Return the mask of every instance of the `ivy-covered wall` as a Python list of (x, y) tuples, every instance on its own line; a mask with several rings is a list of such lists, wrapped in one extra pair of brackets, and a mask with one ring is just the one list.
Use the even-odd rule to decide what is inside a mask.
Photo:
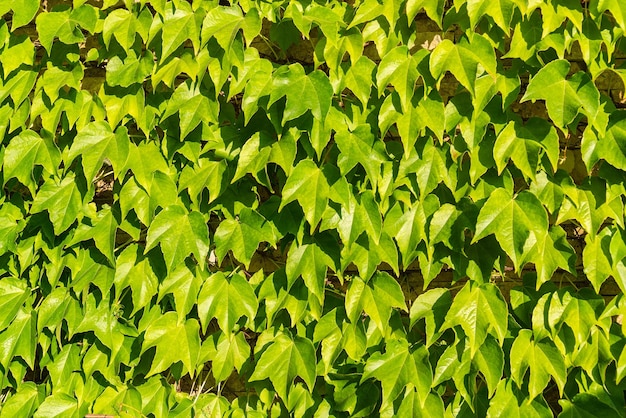
[(623, 416), (626, 367), (623, 293), (626, 287), (626, 236), (624, 220), (626, 153), (626, 112), (624, 108), (626, 7), (621, 0), (558, 0), (238, 1), (44, 1), (0, 1), (0, 162), (0, 417), (137, 416), (503, 416)]

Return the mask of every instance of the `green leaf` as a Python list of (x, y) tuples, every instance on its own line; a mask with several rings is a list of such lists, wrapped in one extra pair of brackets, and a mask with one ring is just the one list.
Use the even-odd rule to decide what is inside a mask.
[(219, 6), (217, 7), (212, 7), (206, 15), (202, 24), (202, 29), (201, 33), (202, 41), (202, 45), (205, 45), (211, 37), (215, 38), (220, 46), (226, 51), (229, 51), (235, 37), (245, 21), (245, 17), (241, 14), (241, 10), (237, 7), (229, 7)]
[(29, 23), (32, 21), (40, 7), (40, 2), (37, 0), (16, 0), (11, 2), (10, 7), (13, 11), (13, 14), (11, 22), (11, 29), (12, 31)]
[(494, 332), (502, 346), (507, 331), (508, 315), (507, 305), (498, 287), (490, 283), (477, 285), (472, 282), (468, 282), (455, 297), (449, 310), (446, 315), (446, 320), (442, 328), (447, 329), (459, 324), (468, 337), (472, 358), (490, 333)]
[(173, 271), (181, 264), (188, 255), (193, 254), (201, 267), (204, 265), (209, 249), (208, 229), (204, 217), (198, 212), (194, 211), (188, 212), (183, 206), (173, 205), (165, 208), (157, 215), (149, 226), (146, 241), (146, 252), (160, 245), (169, 272)]
[(542, 148), (549, 159), (554, 171), (556, 171), (559, 157), (559, 138), (553, 126), (543, 119), (537, 118), (530, 118), (524, 126), (516, 122), (510, 122), (499, 134), (494, 145), (494, 157), (499, 172), (501, 174), (510, 158), (524, 175), (530, 179), (535, 180), (539, 162), (539, 153)]
[(95, 245), (108, 259), (113, 264), (115, 260), (114, 250), (115, 246), (115, 236), (118, 224), (114, 217), (111, 208), (107, 206), (93, 214), (94, 216), (90, 218), (90, 224), (84, 223), (80, 224), (76, 230), (72, 239), (67, 245), (71, 245), (91, 239), (93, 239)]
[(249, 282), (242, 276), (236, 273), (232, 274), (228, 279), (222, 272), (218, 272), (211, 275), (206, 279), (198, 296), (198, 315), (205, 330), (211, 319), (216, 318), (221, 329), (225, 332), (230, 332), (241, 317), (246, 316), (250, 322), (254, 319), (258, 308), (258, 302), (255, 294)]
[(615, 111), (610, 117), (606, 135), (602, 136), (598, 142), (596, 147), (597, 157), (603, 159), (608, 163), (621, 170), (626, 170), (626, 146), (621, 139), (626, 133), (626, 113), (619, 111)]
[(117, 56), (112, 57), (108, 62), (106, 68), (106, 80), (108, 85), (113, 86), (129, 87), (137, 83), (143, 83), (147, 76), (151, 74), (154, 66), (154, 57), (149, 53), (138, 58), (132, 50), (128, 52), (128, 56), (123, 60)]
[(608, 277), (612, 275), (611, 254), (609, 246), (611, 239), (608, 229), (603, 229), (600, 233), (594, 236), (588, 234), (585, 237), (585, 246), (583, 250), (582, 257), (584, 272), (586, 276), (593, 286), (596, 292), (600, 292), (601, 286)]
[(497, 386), (503, 376), (505, 358), (505, 354), (493, 336), (487, 335), (484, 343), (480, 346), (473, 359), (473, 362), (484, 377), (489, 391), (489, 396), (493, 396)]
[(275, 246), (280, 234), (273, 223), (267, 220), (257, 212), (251, 209), (243, 208), (236, 219), (227, 219), (221, 222), (216, 230), (214, 238), (215, 242), (215, 253), (220, 261), (224, 259), (228, 251), (232, 251), (235, 258), (249, 268), (252, 258), (261, 242), (266, 242), (273, 246)]
[(257, 132), (245, 142), (240, 151), (235, 174), (231, 181), (231, 184), (238, 180), (247, 174), (251, 174), (259, 181), (259, 177), (257, 173), (264, 171), (269, 160), (273, 147), (273, 138), (266, 134)]
[(179, 191), (188, 190), (192, 200), (197, 202), (200, 200), (203, 190), (207, 189), (209, 193), (208, 202), (210, 203), (216, 199), (221, 194), (222, 190), (223, 176), (224, 178), (227, 166), (226, 161), (211, 161), (202, 157), (198, 164), (192, 168), (188, 165), (183, 168), (179, 180)]
[(511, 377), (520, 387), (523, 383), (526, 372), (530, 370), (529, 374), (528, 389), (530, 395), (530, 399), (533, 399), (543, 391), (552, 377), (557, 384), (561, 394), (563, 391), (567, 376), (564, 358), (554, 345), (549, 341), (536, 341), (532, 340), (532, 331), (523, 328), (519, 333), (512, 345), (510, 353), (511, 365)]
[(254, 381), (269, 378), (278, 394), (282, 399), (286, 399), (295, 378), (300, 376), (311, 392), (313, 390), (316, 374), (316, 363), (315, 348), (310, 340), (297, 336), (293, 338), (284, 332), (280, 332), (273, 340), (270, 346), (262, 353), (255, 366), (254, 371), (249, 380)]
[(126, 129), (122, 126), (113, 132), (109, 124), (103, 121), (98, 122), (92, 122), (85, 126), (76, 136), (68, 153), (67, 160), (67, 165), (80, 156), (84, 172), (85, 178), (90, 182), (94, 179), (97, 173), (102, 167), (106, 159), (113, 167), (116, 177), (120, 177), (128, 159), (130, 142)]
[(48, 174), (53, 175), (57, 173), (57, 169), (60, 163), (60, 153), (53, 140), (47, 135), (41, 136), (30, 130), (25, 130), (11, 140), (5, 150), (3, 161), (3, 176), (5, 184), (10, 178), (16, 178), (23, 184), (28, 187), (32, 194), (35, 194), (37, 184), (33, 175), (33, 170), (37, 165), (42, 166)]
[[(187, 372), (193, 375), (196, 368), (200, 349), (199, 325), (195, 319), (189, 319), (180, 323), (175, 312), (170, 311), (158, 317), (147, 325), (141, 350), (142, 354), (152, 347), (156, 347), (156, 352), (149, 371), (146, 375), (147, 377), (163, 371), (167, 369), (175, 363), (181, 361)], [(171, 343), (176, 340), (176, 344)]]
[(288, 178), (282, 192), (282, 197), (279, 212), (290, 202), (297, 200), (304, 212), (306, 219), (309, 223), (311, 230), (315, 228), (319, 222), (328, 204), (328, 200), (330, 189), (328, 181), (320, 168), (311, 160), (307, 159), (301, 161), (297, 164)]
[(341, 153), (338, 162), (338, 166), (343, 174), (345, 175), (359, 163), (363, 166), (371, 183), (376, 185), (380, 174), (380, 166), (388, 159), (382, 142), (376, 140), (369, 125), (360, 125), (350, 131), (341, 129), (336, 132), (335, 139), (336, 143)]
[(418, 71), (417, 64), (428, 52), (421, 50), (415, 55), (410, 54), (407, 46), (398, 46), (385, 55), (379, 64), (376, 76), (376, 85), (381, 96), (389, 84), (393, 85), (395, 91), (399, 94), (402, 104), (402, 108), (406, 110), (410, 104), (413, 96), (416, 81), (420, 75)]
[(435, 22), (440, 28), (442, 25), (442, 20), (444, 12), (445, 0), (407, 0), (406, 5), (406, 10), (408, 21), (413, 21), (418, 12), (423, 9), (428, 17)]
[(508, 31), (509, 30), (515, 7), (513, 0), (498, 0), (486, 2), (479, 0), (468, 0), (467, 5), (467, 13), (471, 24), (474, 28), (478, 24), (483, 16), (488, 16), (493, 19), (496, 24), (504, 31)]
[(0, 411), (0, 417), (31, 417), (35, 411), (45, 398), (46, 396), (42, 387), (32, 382), (23, 382), (15, 393), (7, 398), (3, 403), (2, 408)]
[(403, 292), (397, 281), (386, 272), (379, 271), (375, 273), (371, 279), (366, 282), (359, 277), (353, 278), (346, 294), (345, 305), (348, 318), (354, 323), (358, 321), (364, 311), (372, 320), (376, 325), (381, 333), (386, 334), (391, 332), (388, 325), (394, 307), (407, 311), (407, 308)]
[(440, 79), (447, 71), (451, 72), (461, 84), (473, 95), (475, 94), (475, 85), (477, 77), (480, 75), (479, 68), (479, 64), (489, 74), (495, 79), (496, 70), (494, 50), (489, 41), (476, 33), (469, 42), (465, 37), (458, 43), (452, 43), (448, 38), (440, 42), (432, 52), (430, 58), (430, 69), (432, 74), (436, 79)]
[(489, 408), (487, 412), (487, 417), (491, 418), (505, 415), (515, 417), (538, 416), (552, 416), (553, 414), (543, 398), (539, 397), (533, 400), (528, 401), (524, 392), (516, 386), (512, 379), (502, 379), (498, 384), (495, 394), (489, 403)]
[(385, 218), (385, 224), (384, 229), (389, 235), (395, 237), (402, 259), (402, 263), (405, 268), (417, 257), (417, 247), (421, 241), (426, 240), (426, 234), (425, 230), (427, 223), (427, 219), (436, 211), (439, 206), (438, 198), (432, 194), (426, 196), (425, 200), (421, 203), (415, 205), (404, 213), (401, 212), (399, 205), (394, 206), (388, 213)]
[(209, 357), (211, 361), (211, 369), (213, 376), (218, 383), (226, 380), (232, 373), (234, 367), (239, 372), (243, 365), (250, 357), (250, 346), (247, 342), (243, 333), (231, 334), (223, 332), (214, 333), (207, 341), (210, 350)]
[(137, 17), (130, 11), (122, 8), (118, 8), (110, 12), (104, 20), (102, 36), (106, 47), (109, 48), (111, 39), (113, 36), (116, 40), (125, 51), (130, 51), (134, 43), (137, 32)]
[(20, 309), (11, 323), (5, 331), (0, 334), (0, 364), (6, 371), (15, 357), (21, 357), (29, 367), (34, 368), (37, 345), (36, 336), (37, 336), (35, 311), (29, 308), (27, 309)]
[(427, 348), (431, 346), (439, 337), (443, 332), (442, 328), (448, 311), (452, 303), (452, 297), (448, 289), (440, 288), (431, 289), (418, 296), (411, 306), (409, 316), (411, 329), (420, 319), (425, 319), (426, 335), (426, 339), (425, 343)]
[[(34, 45), (28, 36), (22, 36), (10, 43), (3, 51), (0, 57), (4, 78), (7, 79), (9, 74), (22, 66), (32, 66), (34, 62), (35, 50)], [(16, 16), (14, 13), (13, 24), (15, 26), (15, 20)]]
[(537, 244), (535, 248), (536, 253), (528, 257), (534, 261), (537, 272), (537, 289), (542, 284), (552, 279), (554, 273), (558, 267), (575, 275), (576, 270), (575, 267), (576, 255), (574, 250), (568, 242), (566, 232), (559, 226), (553, 226), (543, 234), (537, 236)]
[(58, 393), (49, 396), (43, 401), (33, 416), (35, 418), (50, 418), (74, 416), (78, 411), (78, 402), (76, 398), (64, 393)]
[(158, 266), (153, 269), (149, 258), (143, 255), (140, 247), (136, 244), (131, 244), (117, 257), (117, 262), (113, 280), (116, 290), (120, 292), (129, 286), (132, 293), (133, 313), (149, 305), (150, 302), (157, 292), (159, 279), (157, 278)]
[(179, 268), (167, 275), (167, 276), (160, 285), (158, 291), (158, 301), (161, 301), (166, 294), (171, 293), (173, 294), (179, 321), (182, 322), (185, 317), (193, 308), (196, 304), (199, 292), (202, 285), (202, 280), (199, 274), (191, 270), (186, 265), (181, 264)]
[(558, 127), (563, 129), (572, 122), (582, 108), (587, 117), (594, 118), (600, 105), (600, 95), (592, 80), (586, 73), (578, 72), (569, 79), (566, 78), (570, 69), (570, 63), (565, 60), (555, 60), (544, 66), (531, 80), (521, 101), (545, 99), (549, 116)]
[(350, 67), (345, 76), (344, 80), (346, 88), (350, 89), (363, 106), (365, 107), (370, 100), (371, 90), (373, 83), (373, 75), (376, 64), (366, 56), (360, 56)]
[(165, 11), (162, 29), (162, 50), (160, 58), (161, 64), (181, 45), (188, 39), (192, 42), (196, 51), (200, 50), (200, 29), (199, 27), (201, 15), (193, 12), (189, 3), (178, 2), (176, 3), (169, 3)]
[(286, 273), (289, 286), (293, 284), (300, 275), (311, 293), (316, 296), (318, 301), (323, 302), (324, 298), (324, 284), (328, 267), (334, 264), (331, 258), (315, 243), (297, 246), (293, 244), (287, 256), (286, 267)]
[(598, 14), (605, 13), (603, 12), (609, 11), (616, 22), (623, 31), (626, 31), (626, 5), (622, 2), (618, 0), (599, 0), (596, 4), (594, 1), (594, 6), (596, 6)]
[(163, 120), (177, 113), (178, 113), (180, 124), (180, 140), (182, 140), (202, 122), (207, 123), (218, 122), (218, 106), (216, 101), (210, 99), (203, 93), (192, 87), (191, 79), (178, 86), (171, 97), (167, 102), (167, 106), (163, 115), (161, 116)]
[(309, 110), (315, 118), (323, 122), (330, 108), (333, 91), (332, 87), (328, 78), (320, 69), (307, 74), (300, 63), (287, 66), (282, 66), (275, 70), (272, 75), (272, 85), (268, 107), (284, 96), (286, 96), (286, 102), (285, 109), (283, 114), (282, 123), (295, 119), (299, 117)]
[(36, 25), (39, 36), (39, 40), (46, 51), (50, 54), (53, 41), (56, 37), (60, 41), (66, 44), (74, 44), (84, 41), (84, 37), (81, 31), (81, 27), (86, 30), (93, 31), (97, 20), (97, 14), (96, 9), (89, 5), (84, 5), (73, 10), (69, 9), (61, 12), (48, 12), (40, 13), (36, 19)]
[(537, 198), (529, 192), (522, 191), (513, 199), (504, 189), (498, 188), (491, 194), (480, 211), (476, 225), (476, 232), (471, 242), (475, 242), (493, 233), (501, 246), (513, 262), (517, 272), (528, 259), (530, 252), (540, 236), (548, 229), (548, 220), (545, 210)]
[(384, 354), (377, 352), (367, 359), (361, 382), (373, 377), (381, 382), (383, 391), (383, 401), (382, 410), (391, 403), (402, 393), (407, 385), (413, 385), (416, 389), (420, 404), (423, 409), (429, 394), (433, 377), (427, 351), (423, 345), (416, 348), (410, 348), (406, 340), (391, 340), (386, 345)]
[(31, 214), (47, 211), (54, 230), (55, 234), (59, 235), (70, 227), (77, 219), (82, 210), (82, 198), (77, 186), (74, 175), (70, 173), (60, 180), (54, 178), (50, 178), (42, 185), (34, 199), (33, 203), (30, 210)]

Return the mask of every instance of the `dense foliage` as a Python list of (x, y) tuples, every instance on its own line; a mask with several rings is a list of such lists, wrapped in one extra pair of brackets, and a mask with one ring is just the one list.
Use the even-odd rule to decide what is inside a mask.
[[(75, 1), (0, 0), (0, 162), (0, 396), (2, 417), (63, 417), (105, 414), (116, 416), (501, 416), (621, 416), (625, 413), (626, 339), (620, 317), (626, 310), (623, 296), (601, 297), (608, 279), (626, 291), (626, 231), (624, 221), (626, 154), (626, 111), (620, 106), (626, 77), (626, 3), (620, 0), (353, 0), (241, 0), (230, 5), (210, 0), (125, 0)], [(583, 275), (590, 285), (581, 289), (558, 285)], [(448, 273), (454, 282), (448, 287), (432, 287), (432, 281)], [(417, 298), (410, 282), (418, 267), (422, 278)], [(517, 281), (504, 295), (499, 287), (508, 281)], [(581, 253), (571, 246), (577, 239), (585, 242)]]

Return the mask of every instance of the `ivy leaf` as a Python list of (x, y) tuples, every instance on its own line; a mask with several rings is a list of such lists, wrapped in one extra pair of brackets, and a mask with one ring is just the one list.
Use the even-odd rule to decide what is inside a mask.
[(5, 184), (10, 178), (16, 178), (23, 184), (28, 187), (34, 196), (36, 189), (36, 184), (33, 174), (33, 170), (37, 165), (42, 166), (47, 173), (52, 175), (56, 173), (61, 160), (59, 151), (52, 139), (47, 134), (42, 137), (33, 131), (29, 130), (25, 130), (11, 140), (5, 150), (3, 161), (3, 175)]
[(217, 332), (210, 337), (204, 344), (208, 344), (210, 353), (207, 355), (211, 361), (211, 369), (213, 376), (217, 382), (221, 382), (225, 380), (232, 374), (233, 368), (240, 372), (242, 366), (250, 358), (250, 346), (247, 342), (243, 333), (231, 334), (223, 332)]
[(197, 211), (188, 212), (183, 206), (173, 205), (165, 208), (157, 215), (149, 226), (146, 241), (146, 252), (160, 245), (169, 272), (175, 270), (184, 260), (188, 255), (193, 254), (202, 267), (209, 252), (209, 244), (208, 229), (203, 216)]
[(42, 185), (34, 199), (33, 203), (30, 210), (31, 214), (47, 211), (53, 226), (55, 234), (59, 235), (70, 227), (78, 217), (82, 210), (82, 198), (77, 186), (74, 175), (70, 173), (61, 180), (50, 178)]
[(130, 51), (134, 43), (137, 32), (137, 18), (131, 11), (120, 8), (110, 12), (104, 20), (102, 34), (104, 42), (108, 49), (113, 36), (116, 40), (125, 51)]
[(600, 0), (593, 5), (597, 7), (598, 16), (599, 15), (607, 11), (609, 11), (617, 24), (618, 24), (623, 31), (626, 31), (626, 5), (622, 2), (618, 0)]
[(484, 342), (488, 335), (493, 329), (501, 345), (506, 335), (508, 319), (508, 312), (507, 305), (498, 287), (490, 283), (477, 285), (472, 282), (468, 282), (455, 297), (449, 310), (446, 315), (446, 320), (441, 329), (447, 329), (457, 325), (461, 326), (468, 337), (472, 358)]
[(196, 166), (192, 168), (189, 166), (185, 166), (182, 171), (179, 180), (179, 191), (187, 189), (193, 202), (198, 202), (204, 189), (207, 189), (209, 193), (208, 202), (210, 203), (220, 196), (222, 189), (222, 185), (227, 167), (226, 161), (211, 161), (204, 158), (201, 158)]
[(402, 263), (406, 268), (417, 257), (417, 247), (421, 241), (426, 240), (426, 234), (425, 230), (427, 223), (427, 219), (438, 209), (439, 205), (438, 199), (435, 195), (431, 194), (426, 196), (423, 202), (415, 205), (404, 213), (401, 212), (399, 205), (394, 206), (388, 213), (385, 218), (385, 224), (384, 229), (389, 235), (395, 237), (402, 259)]
[(301, 276), (304, 282), (311, 293), (317, 297), (318, 301), (322, 302), (324, 299), (324, 286), (327, 270), (329, 266), (334, 264), (331, 258), (316, 243), (311, 243), (298, 246), (292, 245), (287, 256), (286, 267), (286, 273), (289, 287), (295, 282), (297, 278)]
[(162, 45), (162, 50), (160, 58), (161, 64), (181, 45), (188, 39), (192, 42), (196, 51), (200, 49), (199, 14), (195, 14), (188, 3), (179, 3), (170, 3), (171, 7), (166, 8), (163, 22)]
[(415, 83), (420, 75), (418, 71), (417, 64), (423, 57), (427, 55), (427, 51), (423, 50), (419, 50), (417, 55), (410, 54), (407, 46), (398, 46), (386, 54), (379, 64), (376, 76), (376, 83), (380, 96), (386, 89), (388, 84), (392, 84), (395, 90), (399, 95), (402, 104), (402, 108), (406, 110), (411, 102), (415, 88)]
[(555, 60), (543, 67), (531, 80), (521, 102), (540, 99), (545, 100), (549, 116), (559, 128), (564, 128), (571, 123), (582, 109), (589, 118), (594, 118), (600, 105), (600, 95), (592, 80), (586, 73), (578, 72), (569, 79), (566, 78), (570, 69), (570, 63), (565, 60)]
[(206, 279), (198, 296), (198, 315), (202, 324), (206, 330), (211, 319), (216, 318), (221, 329), (225, 332), (230, 332), (241, 317), (246, 316), (250, 322), (254, 319), (258, 308), (258, 302), (255, 294), (249, 282), (239, 274), (235, 273), (228, 278), (220, 271), (211, 275)]
[(108, 62), (106, 68), (106, 80), (108, 85), (113, 86), (129, 87), (134, 84), (139, 83), (143, 83), (147, 76), (151, 74), (154, 66), (154, 59), (151, 53), (147, 52), (144, 56), (137, 57), (134, 51), (130, 50), (127, 56), (124, 60), (117, 56), (112, 57)]
[(215, 38), (220, 46), (226, 51), (230, 50), (234, 39), (244, 23), (245, 19), (238, 7), (229, 7), (220, 6), (216, 7), (212, 7), (206, 15), (202, 24), (201, 36), (202, 38), (202, 45), (205, 45), (211, 37)]
[(283, 399), (287, 399), (287, 396), (293, 386), (293, 382), (296, 377), (301, 377), (311, 392), (315, 383), (316, 371), (316, 361), (315, 348), (310, 340), (297, 336), (293, 338), (289, 336), (284, 332), (280, 332), (273, 340), (271, 344), (261, 355), (249, 380), (254, 381), (269, 378), (279, 396)]
[(114, 250), (115, 246), (115, 235), (118, 225), (113, 215), (112, 209), (108, 206), (96, 212), (91, 219), (91, 225), (84, 223), (78, 226), (71, 241), (67, 245), (72, 245), (76, 243), (88, 240), (93, 239), (95, 245), (108, 259), (113, 264), (115, 260)]
[(510, 158), (526, 177), (535, 180), (539, 161), (539, 152), (542, 148), (548, 157), (554, 171), (557, 170), (559, 154), (559, 138), (554, 127), (542, 118), (530, 118), (525, 125), (515, 122), (510, 122), (498, 135), (493, 148), (494, 157), (499, 174), (503, 171)]
[(370, 99), (371, 90), (373, 83), (373, 76), (376, 64), (367, 57), (365, 56), (360, 56), (349, 69), (346, 74), (344, 79), (347, 88), (351, 90), (352, 92), (365, 108)]
[(297, 164), (288, 178), (282, 192), (282, 197), (279, 212), (290, 202), (297, 200), (304, 212), (306, 220), (309, 222), (311, 229), (315, 228), (321, 219), (322, 215), (328, 204), (328, 200), (330, 189), (327, 179), (321, 169), (311, 160), (307, 159), (301, 161)]
[(216, 101), (210, 99), (205, 95), (193, 88), (190, 80), (185, 81), (187, 82), (182, 83), (177, 87), (172, 96), (167, 102), (167, 106), (164, 113), (161, 117), (165, 119), (177, 113), (179, 114), (180, 140), (182, 140), (202, 122), (207, 123), (218, 121), (218, 105)]
[(511, 378), (521, 387), (523, 383), (526, 372), (530, 369), (529, 376), (528, 391), (532, 400), (544, 391), (551, 378), (557, 383), (560, 393), (563, 393), (567, 375), (564, 358), (551, 341), (545, 340), (539, 342), (532, 340), (532, 331), (527, 329), (521, 329), (510, 350), (511, 368)]
[(0, 334), (0, 365), (7, 371), (11, 362), (17, 357), (21, 357), (29, 367), (33, 368), (35, 363), (35, 354), (37, 347), (37, 336), (35, 311), (29, 308), (25, 309), (23, 308), (18, 311), (16, 316), (6, 330)]
[(72, 10), (70, 9), (59, 12), (48, 12), (40, 13), (36, 19), (36, 24), (39, 40), (46, 51), (50, 53), (54, 38), (58, 38), (62, 42), (70, 45), (84, 41), (84, 37), (81, 31), (81, 27), (93, 33), (97, 19), (97, 13), (95, 8), (89, 5), (84, 5)]
[(611, 238), (607, 227), (595, 236), (588, 234), (585, 237), (585, 246), (582, 255), (583, 267), (585, 275), (591, 283), (596, 291), (599, 292), (602, 285), (607, 278), (612, 275), (613, 271), (610, 258), (611, 254), (610, 247)]
[(467, 13), (470, 20), (470, 24), (474, 27), (478, 24), (481, 18), (485, 15), (491, 17), (494, 21), (504, 32), (509, 30), (515, 6), (512, 0), (498, 0), (487, 2), (479, 0), (469, 0), (467, 3)]
[(505, 355), (502, 349), (491, 335), (487, 335), (484, 343), (480, 346), (473, 359), (474, 364), (475, 364), (484, 377), (489, 391), (489, 396), (493, 396), (497, 386), (503, 376), (504, 365), (505, 359)]
[[(200, 350), (200, 344), (199, 327), (198, 322), (194, 319), (189, 319), (179, 324), (177, 315), (173, 310), (159, 316), (148, 324), (146, 328), (141, 350), (142, 354), (152, 347), (156, 347), (156, 352), (149, 371), (145, 376), (148, 377), (167, 369), (177, 362), (181, 360), (187, 372), (193, 375), (196, 368)], [(171, 343), (176, 340), (176, 344)]]
[(546, 212), (541, 203), (534, 195), (529, 192), (523, 191), (513, 199), (504, 189), (498, 188), (490, 196), (480, 211), (476, 225), (476, 233), (471, 243), (473, 243), (493, 233), (501, 246), (514, 263), (516, 271), (523, 265), (540, 235), (548, 229), (548, 221)]
[(339, 158), (338, 165), (342, 173), (345, 175), (354, 167), (359, 163), (363, 166), (371, 183), (375, 185), (379, 177), (381, 164), (388, 159), (383, 145), (381, 141), (376, 141), (369, 125), (359, 125), (354, 130), (350, 131), (342, 129), (337, 131), (335, 138), (336, 143), (342, 153)]
[(440, 288), (435, 289), (431, 289), (420, 295), (417, 298), (412, 304), (409, 315), (411, 328), (421, 319), (425, 319), (426, 335), (426, 339), (425, 343), (427, 348), (433, 344), (443, 332), (442, 327), (444, 323), (446, 315), (452, 303), (452, 297), (448, 289)]
[(420, 405), (424, 408), (431, 386), (433, 377), (430, 363), (428, 357), (428, 352), (423, 345), (411, 350), (406, 340), (391, 340), (386, 345), (386, 350), (384, 354), (377, 352), (370, 356), (366, 363), (361, 382), (373, 377), (381, 382), (383, 391), (383, 402), (382, 409), (393, 402), (404, 390), (407, 385), (411, 384), (416, 388)]
[[(32, 42), (28, 36), (22, 36), (5, 47), (0, 57), (0, 61), (2, 64), (2, 70), (5, 79), (8, 79), (8, 75), (22, 66), (32, 66), (34, 62), (35, 49)], [(15, 27), (15, 20), (16, 16), (14, 13), (13, 20), (13, 24)]]
[(302, 115), (309, 109), (315, 118), (323, 122), (328, 114), (330, 108), (333, 91), (332, 87), (328, 78), (324, 73), (319, 70), (306, 74), (301, 64), (298, 63), (287, 66), (282, 66), (273, 72), (272, 77), (272, 85), (268, 107), (284, 96), (286, 96), (286, 103), (283, 115), (282, 123), (295, 119)]
[(3, 402), (2, 411), (2, 416), (13, 417), (28, 417), (32, 416), (36, 410), (46, 397), (45, 391), (33, 382), (23, 382), (14, 394), (10, 396)]
[(139, 246), (135, 244), (128, 246), (117, 258), (113, 282), (117, 291), (121, 291), (128, 286), (132, 291), (133, 313), (138, 311), (148, 305), (157, 291), (159, 279), (157, 278), (158, 267), (152, 268), (151, 259), (143, 255)]
[(407, 0), (406, 5), (407, 21), (413, 21), (418, 12), (422, 9), (426, 12), (426, 15), (440, 27), (442, 27), (442, 19), (444, 12), (445, 0)]
[(261, 242), (268, 242), (271, 246), (275, 246), (279, 236), (279, 233), (273, 223), (267, 220), (257, 212), (248, 208), (243, 208), (239, 214), (237, 219), (227, 219), (221, 222), (216, 231), (214, 238), (216, 247), (215, 251), (220, 262), (230, 250), (237, 260), (241, 261), (248, 269), (253, 256)]
[(537, 288), (552, 278), (558, 267), (575, 275), (575, 267), (576, 255), (574, 250), (568, 242), (566, 232), (559, 226), (553, 226), (544, 233), (537, 236), (537, 244), (535, 248), (536, 254), (528, 257), (534, 261), (537, 272)]
[(125, 167), (129, 154), (130, 141), (125, 127), (120, 127), (113, 133), (109, 124), (103, 121), (92, 122), (82, 128), (76, 136), (68, 153), (67, 160), (67, 164), (69, 164), (80, 155), (85, 177), (90, 183), (93, 180), (107, 158), (113, 167), (117, 178), (122, 175), (122, 167)]
[(406, 311), (407, 307), (402, 290), (397, 281), (386, 272), (377, 271), (370, 280), (366, 282), (359, 277), (355, 277), (351, 282), (346, 295), (345, 303), (347, 315), (352, 323), (357, 322), (363, 312), (369, 315), (372, 320), (383, 334), (390, 332), (388, 325), (394, 307)]
[(61, 393), (54, 394), (47, 397), (45, 399), (34, 413), (33, 418), (49, 418), (73, 416), (78, 412), (78, 400), (74, 397), (61, 392)]
[(191, 270), (186, 265), (182, 264), (176, 270), (166, 276), (158, 288), (158, 296), (157, 300), (161, 301), (166, 294), (172, 293), (173, 295), (179, 322), (182, 322), (186, 316), (193, 308), (196, 304), (199, 292), (202, 285), (202, 280), (199, 274)]
[(473, 95), (475, 94), (475, 83), (479, 73), (479, 64), (494, 78), (496, 74), (495, 55), (493, 48), (488, 40), (477, 34), (472, 37), (471, 42), (464, 38), (456, 44), (447, 39), (440, 42), (432, 52), (430, 58), (430, 69), (434, 78), (439, 79), (444, 75), (446, 71), (450, 71), (463, 86)]
[(256, 132), (245, 142), (240, 151), (235, 174), (231, 180), (231, 184), (235, 182), (247, 174), (251, 174), (259, 181), (258, 173), (265, 169), (273, 149), (273, 145), (277, 143), (270, 136), (263, 132), (262, 133)]
[(626, 146), (621, 139), (626, 133), (626, 114), (621, 111), (617, 111), (610, 115), (608, 128), (605, 135), (601, 137), (597, 144), (596, 150), (598, 158), (602, 158), (608, 163), (621, 170), (626, 170)]
[[(12, 31), (29, 23), (32, 21), (38, 11), (41, 3), (37, 0), (15, 0), (11, 2), (10, 7), (13, 11), (13, 14), (11, 22), (11, 29)], [(2, 14), (5, 14), (4, 8), (3, 6)]]

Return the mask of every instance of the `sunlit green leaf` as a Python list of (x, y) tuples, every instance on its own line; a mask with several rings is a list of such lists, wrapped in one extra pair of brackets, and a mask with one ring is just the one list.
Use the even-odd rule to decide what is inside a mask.
[(164, 256), (169, 271), (173, 271), (191, 253), (202, 266), (208, 254), (209, 246), (208, 229), (202, 215), (197, 212), (187, 212), (182, 206), (174, 205), (165, 208), (157, 215), (149, 227), (146, 242), (146, 252), (159, 245)]

